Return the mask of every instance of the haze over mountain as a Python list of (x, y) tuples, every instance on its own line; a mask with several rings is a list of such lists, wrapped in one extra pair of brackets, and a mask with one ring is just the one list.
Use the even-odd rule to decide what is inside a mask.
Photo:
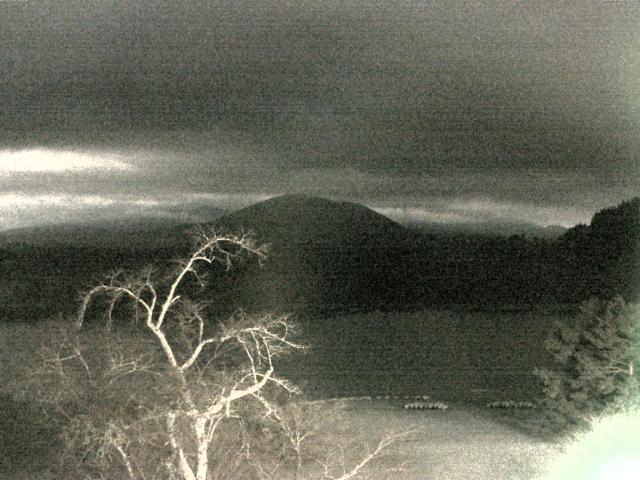
[(161, 210), (144, 214), (110, 219), (88, 220), (72, 223), (55, 223), (0, 231), (0, 248), (12, 246), (62, 246), (119, 247), (156, 248), (161, 245), (172, 246), (179, 243), (193, 225), (210, 222), (224, 215), (228, 211), (207, 205), (178, 204), (170, 207), (163, 206)]
[(134, 218), (100, 222), (60, 224), (8, 230), (0, 233), (0, 246), (5, 248), (30, 246), (37, 247), (78, 247), (129, 248), (134, 246), (141, 249), (145, 247), (154, 248), (160, 245), (174, 246), (180, 238), (184, 236), (187, 225), (175, 219), (147, 218)]

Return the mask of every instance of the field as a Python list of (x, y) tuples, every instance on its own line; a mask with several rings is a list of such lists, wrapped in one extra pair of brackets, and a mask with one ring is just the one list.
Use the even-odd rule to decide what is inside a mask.
[[(542, 473), (546, 461), (558, 448), (535, 433), (542, 419), (537, 409), (512, 411), (485, 408), (488, 402), (509, 400), (532, 401), (540, 393), (531, 369), (548, 362), (543, 347), (544, 338), (555, 320), (570, 320), (570, 314), (557, 311), (504, 311), (486, 312), (430, 310), (407, 313), (373, 313), (300, 320), (301, 340), (312, 347), (307, 352), (284, 358), (278, 367), (281, 375), (300, 384), (310, 400), (359, 396), (399, 396), (428, 395), (434, 400), (446, 402), (450, 408), (444, 411), (404, 411), (403, 400), (364, 400), (348, 402), (348, 421), (354, 435), (369, 443), (389, 431), (416, 430), (411, 436), (389, 450), (370, 470), (365, 478), (434, 479), (530, 479)], [(21, 383), (20, 374), (28, 375), (29, 365), (37, 361), (37, 346), (44, 334), (34, 325), (5, 323), (0, 326), (0, 377), (3, 387), (0, 397), (2, 439), (0, 443), (0, 473), (8, 478), (44, 478), (47, 462), (55, 455), (56, 433), (32, 406), (21, 402), (12, 387)]]
[(433, 479), (442, 480), (490, 479), (509, 480), (523, 480), (544, 479), (547, 471), (561, 451), (561, 446), (527, 434), (517, 428), (514, 421), (538, 422), (539, 412), (533, 411), (505, 412), (487, 412), (486, 408), (474, 406), (463, 402), (450, 402), (447, 411), (404, 411), (401, 402), (367, 402), (357, 401), (349, 408), (349, 418), (354, 430), (364, 439), (379, 437), (384, 431), (417, 430), (407, 440), (391, 447), (388, 452), (372, 466), (365, 477), (372, 480), (394, 479), (399, 480)]

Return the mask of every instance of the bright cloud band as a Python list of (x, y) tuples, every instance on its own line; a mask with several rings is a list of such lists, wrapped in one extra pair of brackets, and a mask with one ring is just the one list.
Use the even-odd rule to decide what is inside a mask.
[(82, 153), (71, 151), (61, 151), (42, 149), (30, 149), (32, 150), (9, 151), (0, 151), (0, 176), (15, 173), (33, 173), (87, 171), (128, 171), (135, 170), (133, 166), (116, 158), (113, 154)]

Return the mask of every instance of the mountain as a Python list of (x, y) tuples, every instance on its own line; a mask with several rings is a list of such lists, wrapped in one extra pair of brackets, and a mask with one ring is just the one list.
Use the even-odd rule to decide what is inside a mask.
[(408, 309), (426, 306), (475, 305), (482, 308), (564, 301), (558, 293), (567, 290), (559, 284), (568, 280), (556, 266), (554, 240), (521, 236), (486, 235), (473, 232), (446, 232), (428, 233), (405, 227), (362, 205), (302, 195), (283, 195), (225, 215), (212, 225), (220, 230), (253, 232), (259, 241), (270, 245), (269, 259), (262, 268), (250, 264), (234, 271), (226, 281), (218, 284), (218, 291), (234, 291), (231, 302), (218, 296), (218, 304), (257, 309), (331, 311)]
[(260, 238), (280, 244), (302, 244), (325, 245), (362, 243), (371, 248), (392, 242), (398, 242), (411, 234), (405, 227), (362, 205), (349, 202), (342, 202), (301, 194), (290, 194), (273, 198), (236, 211), (221, 217), (215, 224), (231, 230), (251, 230)]
[[(555, 239), (526, 237), (522, 235), (501, 236), (466, 233), (425, 233), (409, 229), (362, 205), (302, 195), (284, 195), (229, 213), (208, 224), (219, 231), (252, 231), (258, 242), (269, 244), (268, 261), (262, 266), (254, 259), (246, 259), (229, 272), (210, 271), (210, 288), (203, 292), (194, 284), (194, 289), (211, 305), (212, 313), (226, 313), (238, 309), (331, 314), (338, 311), (402, 310), (425, 307), (449, 308), (461, 305), (484, 309), (541, 304), (578, 303), (592, 296), (607, 297), (618, 293), (631, 300), (640, 296), (640, 199), (634, 199), (595, 214), (590, 224), (576, 226)], [(59, 311), (70, 313), (77, 309), (78, 292), (102, 279), (102, 275), (117, 268), (132, 271), (150, 263), (162, 268), (172, 265), (171, 260), (188, 254), (190, 225), (174, 220), (146, 218), (80, 225), (64, 225), (17, 230), (0, 233), (0, 319), (37, 319), (54, 315)]]
[(410, 253), (418, 248), (419, 235), (364, 206), (348, 202), (340, 202), (304, 195), (283, 195), (237, 211), (222, 217), (214, 225), (217, 229), (231, 231), (251, 231), (257, 240), (270, 245), (270, 256), (264, 267), (245, 268), (241, 279), (235, 277), (238, 295), (238, 304), (254, 304), (257, 308), (329, 310), (336, 309), (389, 308), (407, 300), (412, 294), (404, 279), (415, 275), (414, 266), (408, 260)]
[(617, 206), (601, 210), (594, 215), (589, 225), (578, 225), (569, 230), (558, 239), (558, 247), (563, 263), (563, 269), (576, 279), (577, 295), (584, 298), (592, 296), (609, 296), (620, 294), (627, 298), (638, 298), (640, 294), (640, 198), (636, 197)]

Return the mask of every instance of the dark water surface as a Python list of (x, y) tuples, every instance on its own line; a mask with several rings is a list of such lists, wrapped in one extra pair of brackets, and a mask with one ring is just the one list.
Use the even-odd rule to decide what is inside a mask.
[(428, 395), (442, 399), (478, 401), (503, 400), (530, 400), (539, 393), (539, 386), (533, 373), (534, 367), (547, 365), (550, 358), (544, 348), (544, 342), (554, 321), (571, 321), (572, 314), (554, 311), (504, 311), (482, 312), (442, 310), (427, 310), (407, 313), (370, 313), (326, 318), (304, 319), (300, 321), (303, 342), (311, 346), (309, 350), (281, 360), (280, 371), (282, 375), (301, 384), (306, 394), (312, 397), (367, 395)]

